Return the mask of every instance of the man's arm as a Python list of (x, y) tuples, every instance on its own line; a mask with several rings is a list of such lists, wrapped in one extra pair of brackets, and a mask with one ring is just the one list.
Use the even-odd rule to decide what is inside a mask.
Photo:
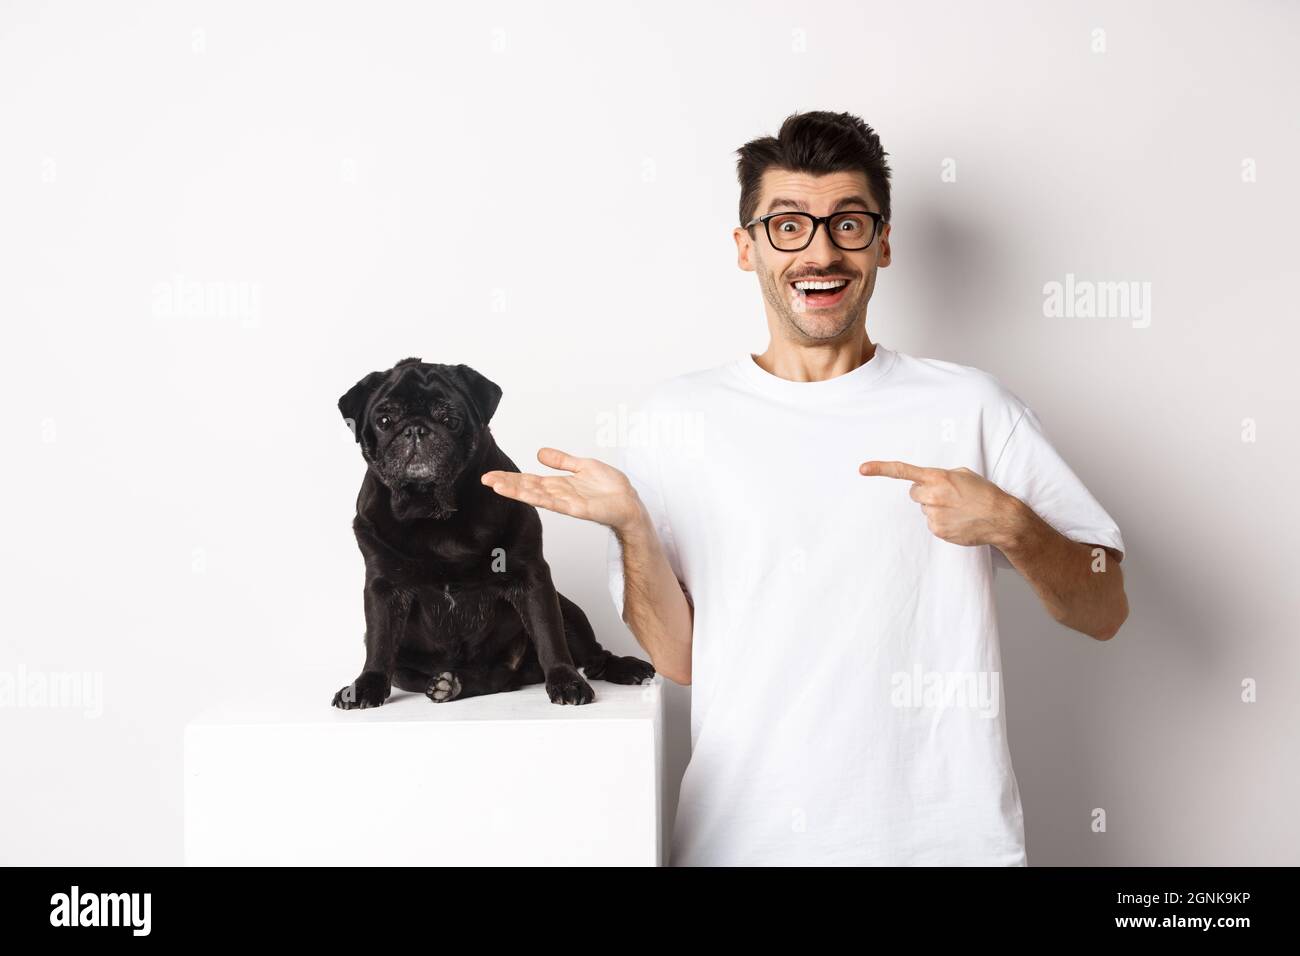
[(1061, 624), (1100, 640), (1109, 640), (1119, 631), (1129, 612), (1118, 551), (1104, 546), (1073, 541), (1052, 528), (1024, 502), (1008, 495), (1002, 505), (1006, 510), (1005, 531), (996, 545), (1012, 565), (1032, 586), (1049, 614)]
[(636, 497), (633, 517), (623, 526), (612, 528), (621, 548), (624, 585), (623, 620), (649, 655), (656, 670), (677, 683), (687, 685), (691, 683), (691, 653), (693, 630), (693, 609), (671, 567), (649, 515), (640, 499)]
[[(1015, 568), (1027, 579), (1052, 617), (1066, 626), (1100, 640), (1110, 640), (1118, 631), (1129, 614), (1119, 554), (1112, 549), (1073, 541), (1056, 531), (1027, 505), (970, 469), (925, 468), (898, 461), (869, 461), (860, 466), (860, 474), (898, 478), (914, 482), (909, 496), (920, 503), (932, 533), (946, 541), (967, 546), (986, 544), (998, 548)], [(1093, 555), (1098, 547), (1105, 553)]]
[(539, 450), (538, 460), (549, 467), (573, 472), (569, 475), (542, 476), (517, 472), (493, 471), (485, 473), (480, 479), (497, 493), (535, 506), (611, 527), (621, 547), (624, 578), (624, 620), (658, 672), (679, 684), (690, 684), (693, 611), (670, 564), (648, 512), (632, 484), (623, 473), (598, 459), (578, 458), (549, 447)]

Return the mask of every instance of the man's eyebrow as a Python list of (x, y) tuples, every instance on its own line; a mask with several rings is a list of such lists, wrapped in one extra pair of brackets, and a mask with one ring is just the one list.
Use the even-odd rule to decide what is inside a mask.
[[(804, 201), (780, 197), (771, 200), (767, 207), (769, 212), (779, 207), (786, 207), (806, 212), (808, 207)], [(870, 205), (865, 198), (855, 196), (840, 198), (833, 208), (832, 212), (838, 211), (846, 207), (856, 205), (870, 211)]]

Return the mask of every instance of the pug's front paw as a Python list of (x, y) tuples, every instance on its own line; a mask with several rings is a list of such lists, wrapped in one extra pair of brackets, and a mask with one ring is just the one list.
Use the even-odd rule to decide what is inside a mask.
[(334, 696), (332, 706), (346, 710), (381, 706), (391, 693), (391, 683), (385, 675), (377, 672), (364, 672), (351, 684), (340, 689)]
[(592, 688), (572, 665), (559, 665), (551, 670), (546, 676), (545, 682), (548, 695), (552, 703), (581, 705), (592, 702), (595, 698)]

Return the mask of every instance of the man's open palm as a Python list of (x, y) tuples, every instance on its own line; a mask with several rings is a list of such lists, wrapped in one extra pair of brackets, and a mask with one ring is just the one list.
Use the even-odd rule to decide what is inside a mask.
[(482, 475), (481, 481), (499, 494), (538, 507), (612, 527), (623, 526), (635, 512), (635, 494), (629, 481), (622, 472), (597, 459), (575, 457), (554, 448), (545, 447), (539, 450), (537, 458), (543, 465), (573, 473), (568, 475), (543, 476), (534, 474), (492, 470)]

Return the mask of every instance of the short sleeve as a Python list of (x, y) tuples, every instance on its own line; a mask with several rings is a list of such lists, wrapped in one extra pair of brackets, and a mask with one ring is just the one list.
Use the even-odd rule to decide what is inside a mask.
[[(1125, 547), (1117, 524), (1096, 500), (1052, 445), (1037, 415), (1029, 407), (1023, 407), (987, 478), (1004, 491), (1022, 500), (1047, 523), (1064, 536), (1074, 541), (1102, 545), (1124, 554)], [(995, 547), (992, 551), (994, 567), (1011, 568), (1011, 563)]]

